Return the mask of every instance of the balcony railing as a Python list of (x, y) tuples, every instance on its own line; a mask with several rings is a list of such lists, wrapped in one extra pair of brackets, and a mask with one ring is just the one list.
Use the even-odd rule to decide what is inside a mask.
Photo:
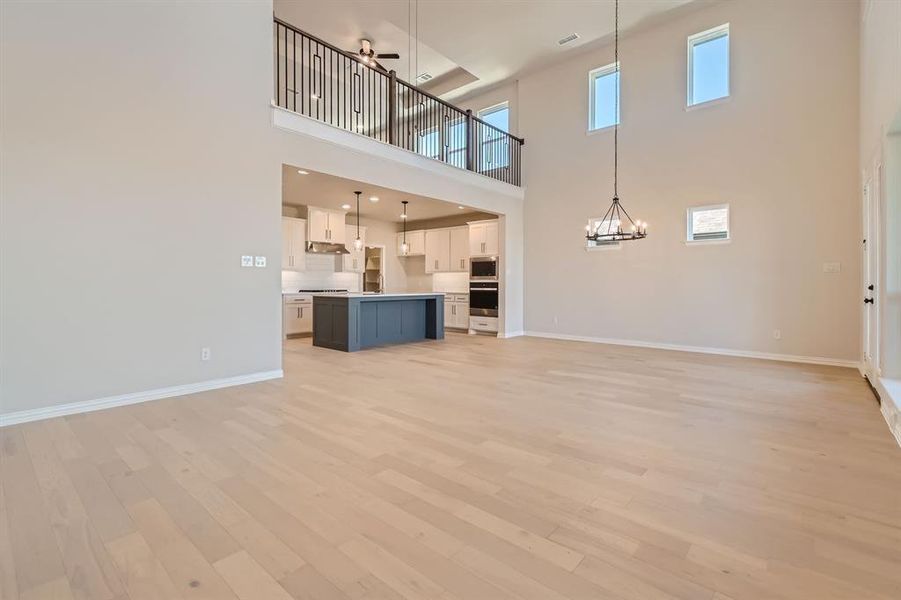
[(394, 71), (384, 72), (360, 60), (358, 56), (341, 50), (280, 20), (275, 17), (275, 101), (278, 106), (346, 130), (406, 149), (460, 168), (470, 170), (513, 185), (521, 186), (521, 149), (524, 141), (474, 116), (471, 110), (462, 110), (398, 78)]

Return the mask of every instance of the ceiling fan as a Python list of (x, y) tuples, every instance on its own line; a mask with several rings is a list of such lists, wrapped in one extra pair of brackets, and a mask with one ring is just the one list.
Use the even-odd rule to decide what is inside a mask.
[(382, 71), (387, 73), (387, 69), (379, 63), (377, 59), (400, 59), (399, 53), (376, 53), (373, 48), (370, 40), (366, 39), (360, 39), (361, 47), (358, 51), (349, 51), (350, 55), (358, 56), (361, 61)]

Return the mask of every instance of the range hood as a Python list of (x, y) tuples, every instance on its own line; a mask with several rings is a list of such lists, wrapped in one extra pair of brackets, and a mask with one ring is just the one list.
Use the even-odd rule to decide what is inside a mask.
[(306, 252), (314, 254), (330, 254), (334, 255), (339, 254), (350, 254), (350, 253), (343, 244), (320, 242), (308, 242)]

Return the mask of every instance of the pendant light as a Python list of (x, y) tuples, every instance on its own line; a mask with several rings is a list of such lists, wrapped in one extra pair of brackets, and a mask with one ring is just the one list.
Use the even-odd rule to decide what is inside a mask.
[(356, 238), (354, 241), (354, 247), (357, 252), (363, 249), (363, 241), (360, 235), (360, 199), (361, 191), (355, 191), (354, 193), (356, 196)]
[[(647, 237), (647, 222), (633, 220), (622, 205), (618, 196), (618, 137), (619, 115), (620, 72), (618, 48), (619, 13), (619, 0), (615, 0), (615, 67), (616, 79), (614, 99), (614, 190), (612, 204), (592, 232), (591, 225), (586, 226), (586, 240), (597, 242), (616, 242), (642, 239)], [(624, 232), (622, 227), (625, 223), (624, 218), (628, 221), (628, 229)]]
[(406, 240), (406, 233), (407, 211), (407, 207), (408, 201), (402, 201), (403, 207), (403, 213), (402, 217), (403, 227), (403, 236), (401, 248), (401, 252), (403, 255), (407, 255), (409, 251), (409, 245)]

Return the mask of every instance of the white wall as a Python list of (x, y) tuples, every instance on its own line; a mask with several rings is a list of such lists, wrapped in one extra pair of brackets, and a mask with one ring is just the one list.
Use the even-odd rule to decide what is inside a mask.
[[(271, 7), (265, 3), (177, 3), (1, 2), (0, 7), (2, 114), (2, 285), (0, 289), (0, 349), (2, 353), (0, 409), (5, 413), (207, 380), (280, 369), (280, 321), (278, 268), (240, 269), (241, 254), (279, 256), (280, 164), (272, 160), (268, 102), (271, 95)], [(203, 346), (212, 348), (212, 361), (199, 361)]]
[[(257, 373), (277, 372), (281, 365), (280, 231), (282, 163), (287, 163), (440, 199), (469, 198), (467, 204), (494, 212), (521, 211), (521, 195), (462, 172), (423, 168), (424, 157), (409, 157), (406, 162), (368, 153), (358, 138), (356, 148), (272, 127), (272, 2), (191, 3), (164, 1), (149, 3), (0, 2), (0, 128), (3, 132), (0, 172), (0, 415), (34, 410), (127, 395)], [(268, 269), (240, 269), (240, 255), (267, 255)], [(201, 362), (199, 350), (210, 346), (213, 360)], [(521, 309), (507, 320), (521, 323)]]
[[(622, 98), (620, 140), (620, 195), (632, 216), (650, 222), (650, 237), (615, 251), (585, 252), (583, 235), (587, 218), (603, 215), (612, 197), (612, 130), (587, 135), (588, 70), (614, 61), (612, 46), (586, 51), (564, 62), (521, 78), (518, 84), (518, 133), (524, 137), (525, 229), (525, 325), (535, 332), (851, 361), (857, 361), (860, 335), (859, 296), (857, 134), (858, 27), (856, 2), (767, 2), (739, 1), (714, 4), (621, 38)], [(728, 21), (731, 27), (732, 96), (723, 103), (686, 111), (686, 37)], [(730, 202), (734, 240), (730, 244), (697, 246), (683, 245), (686, 207)], [(841, 274), (823, 274), (823, 262), (841, 262)], [(467, 100), (473, 107), (498, 101), (494, 98)], [(775, 329), (781, 330), (782, 340), (772, 338)]]

